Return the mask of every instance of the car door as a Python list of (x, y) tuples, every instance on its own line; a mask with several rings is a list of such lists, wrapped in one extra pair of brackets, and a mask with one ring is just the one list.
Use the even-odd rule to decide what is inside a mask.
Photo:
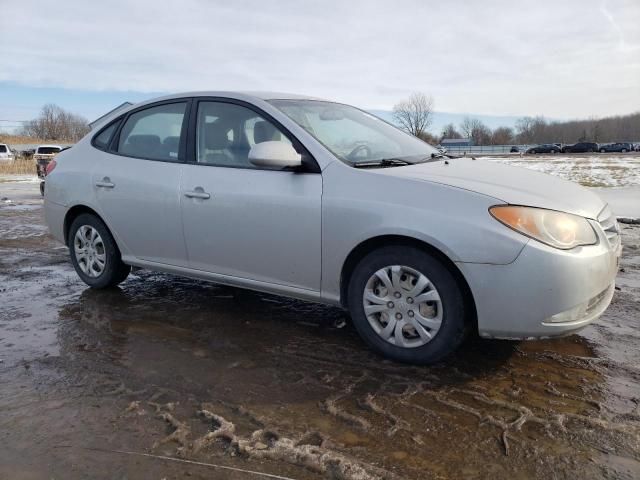
[[(321, 208), (322, 178), (317, 166), (304, 172), (283, 171), (256, 167), (249, 162), (248, 153), (253, 144), (265, 141), (294, 142), (299, 150), (304, 148), (287, 132), (273, 120), (253, 106), (225, 100), (201, 100), (194, 104), (191, 121), (189, 162), (185, 165), (181, 185), (183, 226), (190, 268), (235, 278), (319, 292), (321, 273)], [(308, 156), (309, 161), (315, 165), (315, 161)]]
[(118, 130), (94, 167), (92, 179), (96, 202), (101, 214), (122, 247), (124, 254), (143, 260), (170, 265), (187, 266), (186, 251), (182, 230), (180, 204), (180, 178), (184, 159), (190, 101), (181, 100), (150, 105), (132, 112), (124, 118)]

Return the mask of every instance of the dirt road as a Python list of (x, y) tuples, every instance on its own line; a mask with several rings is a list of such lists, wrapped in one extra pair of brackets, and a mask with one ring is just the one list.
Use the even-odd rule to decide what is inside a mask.
[[(118, 290), (90, 291), (74, 274), (65, 248), (46, 235), (37, 184), (0, 184), (0, 196), (11, 199), (0, 204), (0, 479), (153, 478), (206, 478), (261, 479), (263, 475), (219, 468), (228, 467), (298, 479), (433, 478), (639, 478), (640, 472), (640, 226), (626, 226), (623, 231), (624, 253), (613, 304), (601, 319), (580, 334), (559, 340), (527, 343), (472, 341), (445, 364), (420, 369), (383, 360), (368, 351), (337, 309), (138, 270)], [(173, 462), (158, 455), (216, 465), (220, 467)]]

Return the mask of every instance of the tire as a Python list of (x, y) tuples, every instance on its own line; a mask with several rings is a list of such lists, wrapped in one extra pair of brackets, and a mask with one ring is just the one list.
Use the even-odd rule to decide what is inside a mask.
[[(81, 214), (71, 224), (68, 235), (68, 246), (72, 263), (79, 277), (89, 286), (96, 289), (108, 288), (117, 285), (126, 279), (131, 269), (129, 265), (124, 264), (121, 259), (121, 254), (113, 237), (104, 223), (96, 216), (92, 214)], [(78, 252), (87, 252), (83, 257)], [(98, 237), (92, 236), (95, 231)]]
[[(468, 328), (466, 303), (461, 289), (451, 271), (437, 258), (421, 250), (411, 247), (388, 246), (378, 249), (365, 256), (355, 268), (348, 284), (348, 305), (354, 327), (367, 345), (379, 354), (397, 361), (414, 364), (429, 364), (437, 362), (456, 350), (465, 338)], [(413, 281), (423, 276), (430, 282), (422, 288), (411, 285)], [(397, 282), (392, 282), (392, 266), (397, 270), (401, 267)], [(412, 288), (419, 288), (415, 301), (408, 294)], [(431, 302), (416, 300), (423, 295), (437, 299)], [(420, 325), (436, 325), (423, 328), (421, 335), (412, 323)], [(378, 275), (382, 271), (386, 272), (388, 283), (384, 283)], [(366, 314), (365, 304), (377, 312)], [(392, 323), (389, 334), (384, 330)], [(368, 299), (375, 298), (375, 302)]]
[(600, 153), (606, 153), (606, 150), (604, 149), (600, 149)]
[(623, 148), (621, 151), (622, 153), (626, 153), (627, 151), (627, 149)]
[(536, 150), (531, 150), (530, 153), (532, 154), (536, 154), (537, 153)]

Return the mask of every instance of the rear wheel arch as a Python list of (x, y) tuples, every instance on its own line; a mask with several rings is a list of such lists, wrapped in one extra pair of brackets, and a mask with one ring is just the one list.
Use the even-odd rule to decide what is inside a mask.
[(454, 277), (464, 295), (468, 310), (470, 314), (468, 320), (473, 323), (473, 328), (477, 328), (477, 318), (475, 302), (473, 295), (468, 283), (460, 270), (450, 258), (439, 249), (428, 243), (415, 238), (399, 235), (382, 235), (365, 240), (355, 247), (348, 255), (343, 265), (340, 282), (340, 297), (341, 303), (344, 308), (348, 308), (348, 288), (351, 277), (358, 263), (368, 254), (382, 247), (395, 246), (401, 247), (404, 246), (413, 247), (423, 251), (435, 257), (443, 263)]
[(68, 244), (68, 237), (70, 228), (74, 221), (79, 215), (84, 214), (89, 214), (93, 215), (102, 221), (113, 236), (112, 230), (109, 227), (107, 223), (95, 210), (85, 205), (76, 205), (69, 209), (65, 216), (63, 228), (65, 245)]

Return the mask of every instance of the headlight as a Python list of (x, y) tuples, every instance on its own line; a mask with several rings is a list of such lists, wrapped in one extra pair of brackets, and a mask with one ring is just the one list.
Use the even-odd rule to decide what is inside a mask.
[(597, 243), (597, 237), (591, 225), (585, 218), (576, 215), (538, 208), (505, 205), (491, 207), (489, 210), (492, 216), (505, 225), (525, 235), (558, 249), (570, 249), (582, 245), (592, 245)]

